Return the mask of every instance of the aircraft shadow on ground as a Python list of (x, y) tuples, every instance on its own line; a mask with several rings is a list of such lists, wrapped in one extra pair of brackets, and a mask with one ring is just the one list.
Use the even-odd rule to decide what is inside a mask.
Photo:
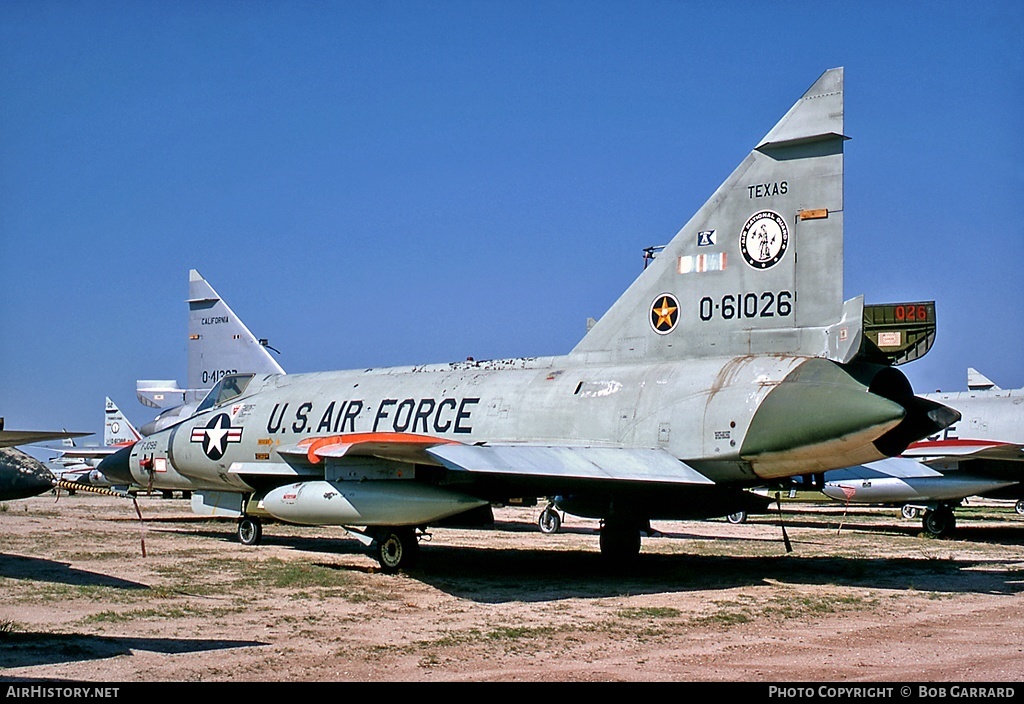
[(65, 584), (74, 586), (97, 587), (108, 587), (129, 590), (145, 590), (150, 588), (148, 585), (71, 567), (69, 564), (51, 560), (0, 553), (0, 576), (15, 579), (27, 579)]
[[(346, 537), (343, 532), (339, 529), (337, 537), (312, 537), (281, 535), (274, 534), (272, 525), (265, 528), (259, 545), (274, 545), (288, 547), (299, 550), (310, 552), (343, 553), (348, 552), (357, 553), (362, 551), (360, 544), (353, 539)], [(223, 542), (238, 543), (233, 527), (221, 530), (213, 529), (193, 530), (195, 529), (152, 531), (206, 538)], [(260, 546), (253, 546), (251, 550), (258, 550)]]
[[(900, 522), (894, 518), (892, 524), (878, 524), (846, 523), (838, 518), (827, 523), (813, 520), (785, 520), (784, 525), (788, 528), (801, 528), (824, 529), (842, 532), (859, 532), (886, 535), (916, 536), (936, 540), (946, 540), (924, 536), (925, 531), (919, 519)], [(1002, 545), (1024, 545), (1024, 524), (996, 524), (990, 523), (976, 524), (960, 519), (952, 539), (975, 543), (986, 543)]]
[[(785, 553), (781, 536), (766, 538), (708, 536), (675, 531), (661, 533), (665, 538), (719, 542), (780, 543), (778, 556), (718, 556), (687, 553), (668, 554), (643, 551), (631, 567), (616, 568), (608, 565), (597, 547), (597, 532), (582, 528), (575, 532), (594, 535), (594, 549), (559, 550), (552, 543), (558, 536), (546, 536), (527, 523), (497, 523), (485, 529), (529, 533), (521, 547), (505, 548), (443, 545), (428, 541), (422, 543), (419, 563), (404, 574), (455, 596), (482, 603), (502, 603), (510, 601), (541, 602), (572, 598), (603, 598), (631, 594), (712, 591), (773, 583), (849, 587), (907, 589), (952, 594), (964, 593), (1013, 594), (1024, 592), (1024, 570), (1008, 570), (1005, 559), (878, 558), (869, 556), (799, 556), (801, 544), (821, 544), (812, 536), (791, 537), (795, 552)], [(274, 535), (272, 524), (264, 533), (262, 544), (280, 546), (314, 555), (371, 555), (368, 549), (339, 531), (337, 538)], [(1019, 544), (1024, 536), (1019, 528), (977, 526), (963, 528), (963, 540)], [(908, 526), (854, 525), (841, 530), (917, 535), (919, 529)], [(357, 565), (316, 561), (322, 568), (367, 573), (380, 572), (375, 560)], [(224, 541), (235, 540), (232, 532), (211, 530), (189, 533)], [(823, 529), (821, 522), (786, 522), (787, 530), (800, 526)], [(935, 539), (929, 546), (940, 546), (945, 542)], [(255, 556), (261, 546), (253, 546)]]
[(121, 655), (127, 655), (139, 650), (167, 654), (178, 654), (268, 645), (262, 641), (170, 638), (114, 637), (79, 634), (74, 633), (66, 634), (23, 632), (0, 633), (0, 669), (100, 660)]
[[(793, 540), (795, 552), (786, 554), (780, 544), (778, 556), (716, 556), (643, 552), (630, 567), (610, 567), (597, 549), (555, 550), (538, 535), (537, 543), (515, 548), (491, 548), (423, 543), (418, 566), (404, 571), (406, 575), (455, 596), (482, 603), (502, 603), (510, 601), (540, 602), (572, 598), (603, 598), (632, 594), (710, 591), (778, 583), (796, 585), (828, 585), (844, 587), (907, 589), (953, 594), (961, 593), (1014, 594), (1024, 592), (1024, 570), (1007, 570), (1006, 560), (964, 560), (921, 558), (884, 558), (848, 556), (799, 556), (801, 540)], [(294, 537), (280, 537), (271, 542), (311, 554), (368, 555), (369, 551), (354, 540)], [(380, 572), (375, 562), (357, 565), (316, 562), (322, 568), (367, 573)]]
[(900, 558), (802, 557), (793, 554), (763, 557), (644, 554), (629, 568), (610, 568), (598, 552), (556, 552), (533, 549), (500, 550), (459, 547), (436, 547), (423, 549), (419, 566), (406, 573), (439, 589), (467, 599), (492, 603), (508, 601), (548, 601), (563, 598), (601, 598), (629, 594), (710, 591), (776, 583), (795, 585), (830, 585), (844, 587), (887, 588), (956, 593), (1016, 594), (1024, 591), (1021, 581), (1024, 571), (1007, 571), (1005, 561), (993, 560), (962, 561)]

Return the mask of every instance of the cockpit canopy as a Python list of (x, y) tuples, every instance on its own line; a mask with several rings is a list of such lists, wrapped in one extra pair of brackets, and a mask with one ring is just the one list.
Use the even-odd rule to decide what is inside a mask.
[(249, 373), (245, 374), (229, 374), (222, 378), (217, 384), (212, 387), (206, 396), (196, 409), (195, 414), (199, 414), (209, 409), (226, 403), (240, 396), (245, 390), (256, 374)]

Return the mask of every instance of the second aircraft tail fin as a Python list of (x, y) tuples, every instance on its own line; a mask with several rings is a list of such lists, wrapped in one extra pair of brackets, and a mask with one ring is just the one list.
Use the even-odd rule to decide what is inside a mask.
[(187, 383), (188, 389), (209, 389), (228, 373), (284, 373), (283, 369), (271, 355), (266, 346), (257, 339), (197, 270), (193, 269), (189, 271), (189, 334)]
[(141, 439), (141, 435), (119, 408), (108, 396), (105, 400), (104, 446), (112, 446), (129, 444)]

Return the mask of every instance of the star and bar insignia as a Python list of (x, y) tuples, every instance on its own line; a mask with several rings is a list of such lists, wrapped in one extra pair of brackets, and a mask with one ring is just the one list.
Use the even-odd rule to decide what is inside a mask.
[(200, 442), (204, 453), (210, 460), (217, 460), (224, 456), (228, 443), (241, 443), (242, 427), (232, 427), (230, 418), (225, 412), (216, 416), (204, 427), (196, 427), (192, 429), (191, 442)]

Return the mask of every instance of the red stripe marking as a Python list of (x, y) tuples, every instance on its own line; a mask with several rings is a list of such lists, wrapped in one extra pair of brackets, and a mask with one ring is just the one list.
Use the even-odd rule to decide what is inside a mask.
[(384, 443), (400, 445), (410, 447), (415, 446), (428, 447), (443, 444), (458, 444), (458, 441), (431, 436), (408, 433), (390, 432), (372, 432), (368, 433), (356, 433), (316, 438), (308, 438), (300, 441), (299, 446), (308, 445), (307, 456), (310, 462), (314, 464), (318, 463), (320, 459), (317, 453), (322, 447), (337, 445), (351, 445), (369, 443)]
[(973, 447), (992, 447), (1009, 445), (1010, 443), (994, 441), (963, 439), (946, 439), (948, 440), (930, 441), (926, 440), (914, 442), (910, 444), (909, 448), (918, 448)]

